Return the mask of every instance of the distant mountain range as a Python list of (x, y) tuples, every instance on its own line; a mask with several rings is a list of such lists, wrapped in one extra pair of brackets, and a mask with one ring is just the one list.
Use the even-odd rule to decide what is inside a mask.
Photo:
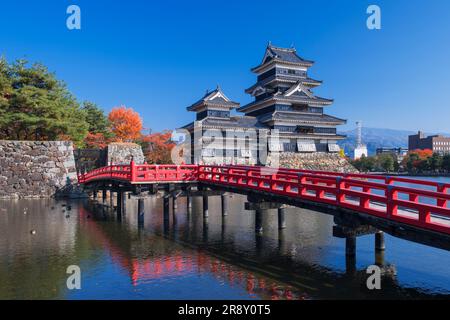
[[(367, 145), (368, 149), (369, 155), (376, 155), (376, 149), (382, 147), (395, 148), (401, 147), (408, 148), (408, 136), (418, 132), (412, 131), (377, 128), (362, 128), (362, 142)], [(356, 129), (339, 133), (347, 136), (347, 138), (339, 143), (339, 144), (344, 150), (347, 155), (352, 155), (356, 144)], [(446, 136), (450, 136), (448, 133), (425, 133), (426, 136), (436, 134), (441, 134)]]

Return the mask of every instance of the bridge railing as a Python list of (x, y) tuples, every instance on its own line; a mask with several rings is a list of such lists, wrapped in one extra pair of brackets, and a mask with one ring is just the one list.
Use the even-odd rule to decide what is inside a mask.
[(197, 176), (198, 166), (194, 165), (152, 165), (144, 164), (142, 165), (135, 165), (132, 168), (132, 177), (131, 182), (134, 183), (157, 182), (182, 182), (197, 181)]
[[(264, 192), (330, 204), (358, 211), (371, 215), (405, 223), (410, 225), (450, 234), (450, 209), (448, 205), (450, 198), (448, 193), (449, 185), (432, 182), (399, 177), (374, 176), (362, 174), (343, 174), (324, 172), (312, 172), (300, 170), (278, 169), (271, 170), (267, 168), (240, 166), (213, 166), (203, 165), (198, 167), (198, 181), (233, 186), (239, 188), (255, 189)], [(414, 188), (400, 185), (398, 183), (414, 184)], [(436, 190), (428, 190), (432, 187)]]
[(83, 173), (78, 173), (78, 182), (82, 184), (85, 183), (96, 180), (115, 179), (129, 181), (131, 178), (131, 169), (130, 165), (111, 165), (92, 170), (87, 173), (81, 174)]
[(296, 197), (317, 202), (330, 204), (358, 211), (371, 215), (401, 222), (412, 225), (450, 234), (450, 209), (448, 205), (450, 201), (450, 185), (431, 181), (418, 180), (409, 178), (351, 173), (343, 173), (249, 166), (181, 165), (137, 165), (132, 161), (129, 165), (113, 165), (97, 169), (78, 176), (80, 183), (87, 183), (96, 180), (103, 180), (112, 179), (135, 183), (180, 182), (200, 181), (256, 190), (291, 197)]
[(195, 165), (183, 165), (179, 166), (175, 165), (161, 165), (135, 164), (132, 160), (129, 165), (111, 165), (96, 169), (84, 174), (78, 174), (78, 182), (82, 184), (97, 180), (106, 180), (108, 179), (124, 181), (131, 183), (141, 183), (164, 182), (195, 181), (197, 178), (197, 171), (198, 167)]

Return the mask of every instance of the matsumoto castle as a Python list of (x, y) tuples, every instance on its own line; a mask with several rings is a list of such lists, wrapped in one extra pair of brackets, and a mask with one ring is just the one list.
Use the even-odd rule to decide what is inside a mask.
[[(294, 48), (278, 48), (269, 43), (261, 63), (250, 70), (257, 75), (256, 83), (244, 91), (254, 97), (254, 101), (243, 106), (229, 99), (218, 86), (213, 92), (208, 92), (199, 100), (186, 109), (196, 113), (196, 120), (182, 128), (188, 131), (191, 139), (192, 163), (219, 164), (260, 164), (262, 158), (278, 153), (336, 153), (340, 151), (337, 141), (346, 137), (337, 134), (336, 126), (346, 124), (346, 120), (329, 115), (324, 110), (332, 104), (334, 100), (318, 97), (312, 91), (323, 82), (308, 77), (308, 70), (314, 63), (299, 56)], [(234, 109), (244, 114), (235, 116), (230, 113)]]

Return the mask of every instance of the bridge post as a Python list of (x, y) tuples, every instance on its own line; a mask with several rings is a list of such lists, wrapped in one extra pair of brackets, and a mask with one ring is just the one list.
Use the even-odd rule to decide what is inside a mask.
[(110, 190), (110, 208), (112, 208), (113, 210), (114, 206), (114, 194), (111, 188)]
[(122, 205), (122, 194), (121, 192), (117, 192), (116, 202), (117, 214), (119, 216), (121, 216), (122, 212), (121, 203)]
[(203, 218), (203, 227), (202, 234), (203, 240), (204, 242), (208, 242), (209, 232), (209, 227), (208, 218), (207, 216)]
[(136, 171), (134, 159), (134, 156), (131, 157), (130, 166), (130, 178), (131, 182), (136, 181)]
[(178, 206), (177, 205), (177, 197), (175, 194), (172, 198), (172, 207), (173, 211), (172, 209), (173, 225), (175, 225), (177, 223), (176, 210)]
[(190, 195), (187, 195), (186, 198), (187, 211), (190, 211), (188, 210), (192, 209), (192, 199)]
[(223, 243), (225, 241), (226, 231), (226, 227), (227, 221), (225, 220), (227, 220), (226, 216), (224, 216), (222, 217), (221, 230), (221, 239)]
[(208, 196), (207, 194), (203, 194), (203, 217), (206, 218), (209, 216), (208, 203)]
[[(447, 193), (448, 189), (445, 184), (441, 183), (440, 182), (437, 188), (437, 192), (446, 193)], [(448, 201), (444, 199), (438, 199), (437, 201), (437, 205), (441, 207), (446, 207)]]
[(375, 264), (380, 267), (385, 265), (385, 251), (376, 251), (375, 254)]
[(163, 215), (164, 229), (164, 233), (167, 233), (169, 230), (170, 216), (169, 218), (170, 210), (170, 206), (169, 202), (170, 200), (168, 195), (166, 193), (163, 198)]
[(108, 190), (104, 189), (102, 191), (102, 198), (103, 204), (106, 204), (107, 196), (107, 191)]
[(144, 222), (144, 215), (145, 211), (144, 206), (144, 198), (138, 198), (138, 224), (141, 228), (143, 226)]
[(222, 194), (221, 196), (222, 212), (222, 216), (224, 217), (228, 215), (228, 198), (226, 194)]
[(97, 193), (98, 193), (97, 189), (94, 189), (93, 192), (93, 199), (96, 200), (97, 198)]
[(280, 254), (285, 255), (288, 251), (288, 247), (286, 239), (286, 233), (284, 232), (279, 232), (278, 235), (278, 250)]
[(278, 229), (281, 230), (286, 228), (285, 213), (286, 208), (287, 207), (283, 206), (279, 208), (278, 209)]
[(124, 192), (118, 192), (117, 195), (117, 211), (118, 215), (122, 215), (126, 213), (126, 193)]
[(382, 231), (377, 231), (375, 234), (375, 250), (378, 251), (384, 251), (385, 249), (385, 241), (384, 232)]
[(263, 209), (256, 209), (255, 214), (255, 233), (260, 234), (264, 233), (263, 232), (263, 223), (262, 225), (263, 217)]
[(173, 210), (175, 211), (178, 207), (177, 201), (177, 197), (175, 194), (173, 197)]
[(347, 256), (345, 257), (346, 269), (346, 274), (352, 276), (354, 276), (357, 270), (356, 267), (356, 256)]
[(350, 236), (346, 237), (346, 246), (345, 250), (346, 252), (346, 256), (351, 257), (352, 257), (356, 256), (356, 236)]

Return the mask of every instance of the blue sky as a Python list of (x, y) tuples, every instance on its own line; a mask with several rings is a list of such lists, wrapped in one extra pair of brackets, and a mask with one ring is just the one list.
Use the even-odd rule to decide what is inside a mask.
[[(10, 60), (23, 57), (46, 64), (58, 77), (66, 82), (70, 90), (80, 101), (89, 100), (97, 103), (108, 112), (114, 106), (123, 104), (132, 107), (143, 116), (145, 127), (155, 130), (172, 129), (192, 121), (195, 114), (188, 113), (185, 108), (218, 84), (230, 98), (243, 104), (252, 100), (243, 90), (255, 82), (255, 77), (248, 69), (259, 64), (269, 39), (275, 45), (289, 47), (293, 43), (302, 57), (316, 61), (310, 72), (310, 76), (325, 82), (316, 92), (320, 96), (335, 99), (335, 104), (328, 108), (328, 113), (348, 120), (348, 124), (341, 129), (353, 129), (355, 120), (363, 120), (365, 126), (398, 129), (450, 132), (450, 1), (442, 0), (420, 1), (416, 0), (360, 1), (355, 0), (273, 1), (139, 1), (135, 0), (121, 1), (91, 0), (51, 1), (3, 1), (0, 13), (0, 53)], [(366, 9), (370, 3), (380, 5), (382, 12), (382, 30), (372, 32), (366, 28)], [(80, 5), (82, 15), (82, 30), (70, 32), (66, 27), (66, 8), (71, 4)]]

